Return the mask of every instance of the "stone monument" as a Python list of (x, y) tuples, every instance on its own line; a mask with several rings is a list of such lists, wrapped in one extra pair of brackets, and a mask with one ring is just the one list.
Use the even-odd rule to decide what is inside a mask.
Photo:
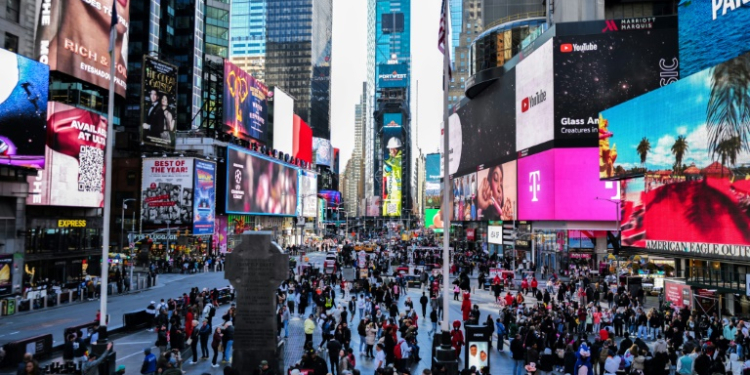
[(249, 374), (259, 367), (261, 360), (267, 360), (271, 369), (279, 369), (284, 364), (278, 363), (277, 350), (279, 342), (277, 335), (276, 304), (277, 300), (276, 292), (282, 281), (287, 278), (289, 259), (276, 244), (271, 242), (272, 232), (255, 232), (241, 235), (241, 242), (226, 258), (225, 276), (236, 290), (237, 315), (234, 322), (235, 330), (232, 360), (232, 367), (238, 369), (243, 374)]

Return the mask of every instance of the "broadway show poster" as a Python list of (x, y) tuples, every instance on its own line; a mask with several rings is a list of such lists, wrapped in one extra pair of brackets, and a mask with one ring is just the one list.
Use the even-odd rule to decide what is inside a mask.
[(268, 89), (262, 82), (257, 80), (251, 75), (229, 61), (224, 62), (224, 91), (223, 116), (225, 132), (242, 139), (247, 140), (254, 139), (264, 143), (268, 141), (267, 126), (267, 105)]
[(118, 18), (115, 52), (116, 63), (115, 70), (115, 92), (124, 98), (127, 85), (129, 10), (130, 0), (92, 0), (80, 1), (58, 0), (44, 0), (40, 11), (36, 43), (36, 55), (39, 62), (49, 65), (50, 71), (58, 71), (105, 89), (109, 89), (110, 75), (110, 29), (113, 5), (115, 5)]
[(0, 132), (0, 164), (42, 169), (45, 165), (45, 142), (47, 115), (47, 105), (49, 86), (49, 68), (45, 65), (0, 48), (0, 69), (3, 73), (0, 79)]
[(227, 213), (294, 216), (296, 214), (298, 182), (296, 169), (285, 166), (273, 160), (252, 155), (245, 149), (234, 147), (230, 145), (227, 149), (227, 182), (226, 209)]
[(173, 225), (183, 225), (191, 223), (193, 218), (193, 200), (194, 158), (147, 158), (143, 160), (142, 177), (142, 203), (141, 218), (143, 225), (156, 225), (160, 226)]
[[(750, 96), (747, 90), (750, 67), (750, 52), (738, 57), (680, 80), (667, 86), (602, 112), (600, 122), (600, 178), (641, 177), (624, 181), (621, 187), (622, 201), (622, 246), (636, 246), (653, 248), (670, 247), (676, 243), (750, 245), (750, 171), (746, 168), (750, 160), (750, 137), (747, 127), (737, 125), (748, 122), (747, 116), (738, 118), (738, 108), (747, 108)], [(690, 246), (678, 245), (683, 250)]]
[(218, 250), (221, 254), (227, 253), (227, 236), (228, 216), (216, 216), (215, 221), (213, 237), (213, 248)]
[(215, 192), (216, 164), (205, 160), (195, 159), (194, 202), (194, 206), (193, 235), (209, 235), (213, 233), (215, 222)]
[(13, 274), (12, 270), (13, 266), (13, 254), (9, 255), (0, 255), (0, 296), (9, 295), (12, 291), (12, 278)]
[(143, 57), (143, 69), (141, 127), (141, 138), (144, 145), (159, 147), (167, 149), (173, 149), (175, 144), (175, 135), (177, 111), (177, 85), (178, 67), (168, 64), (148, 56)]
[(47, 164), (44, 170), (39, 170), (36, 176), (27, 177), (30, 192), (26, 204), (35, 205), (67, 206), (101, 208), (104, 203), (104, 176), (105, 172), (104, 155), (107, 138), (107, 118), (98, 114), (57, 102), (50, 102), (48, 108), (49, 115), (46, 142), (46, 153)]
[(383, 197), (383, 203), (382, 216), (401, 216), (403, 166), (402, 168), (402, 164), (403, 159), (402, 155), (403, 151), (402, 128), (384, 128), (382, 141), (384, 145), (383, 154), (383, 183), (382, 187)]

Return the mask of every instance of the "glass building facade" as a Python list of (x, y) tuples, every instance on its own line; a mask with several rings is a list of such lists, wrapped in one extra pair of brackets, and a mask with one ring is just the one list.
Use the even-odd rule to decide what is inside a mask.
[[(411, 0), (377, 0), (376, 4), (375, 23), (375, 77), (381, 75), (380, 66), (386, 64), (394, 64), (403, 63), (409, 66), (409, 80), (410, 78), (410, 59), (411, 55), (410, 42), (410, 26)], [(378, 91), (376, 82), (376, 92)]]
[(450, 21), (451, 41), (451, 58), (455, 66), (456, 56), (456, 49), (459, 45), (460, 39), (460, 35), (462, 30), (463, 18), (463, 0), (452, 0), (450, 3), (450, 13), (451, 17)]
[(229, 56), (232, 62), (257, 78), (265, 80), (266, 29), (267, 0), (232, 0), (231, 7), (230, 50)]

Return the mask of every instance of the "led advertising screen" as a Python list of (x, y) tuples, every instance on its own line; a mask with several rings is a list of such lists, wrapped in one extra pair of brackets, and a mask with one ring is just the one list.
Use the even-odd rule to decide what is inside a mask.
[(325, 199), (327, 207), (337, 207), (341, 202), (341, 194), (339, 191), (327, 190), (321, 190), (318, 194), (319, 197)]
[(294, 145), (295, 131), (294, 99), (278, 87), (274, 87), (272, 92), (273, 94), (273, 147), (283, 152), (288, 153), (296, 157)]
[(297, 115), (293, 115), (293, 122), (294, 129), (293, 138), (293, 154), (295, 158), (298, 158), (308, 163), (313, 163), (313, 144), (312, 129)]
[(516, 161), (511, 161), (506, 163), (481, 170), (477, 174), (477, 191), (474, 198), (477, 213), (476, 218), (480, 220), (489, 220), (493, 221), (504, 220), (510, 221), (515, 220), (515, 212), (517, 205), (517, 168)]
[(425, 228), (429, 229), (437, 233), (443, 233), (444, 225), (439, 209), (427, 208), (429, 209), (425, 209)]
[(216, 164), (205, 160), (195, 159), (195, 172), (194, 187), (195, 191), (193, 213), (194, 211), (193, 228), (193, 234), (198, 235), (211, 235), (214, 231), (215, 219), (216, 209), (215, 211), (216, 168)]
[(598, 113), (603, 110), (679, 80), (677, 41), (677, 30), (673, 28), (654, 28), (649, 30), (601, 33), (588, 35), (556, 37), (554, 50), (555, 120), (555, 147), (596, 147), (598, 139)]
[(0, 255), (0, 296), (8, 295), (12, 293), (12, 286), (13, 282), (12, 278), (13, 274), (13, 255), (12, 254), (8, 255)]
[(248, 150), (236, 147), (230, 145), (227, 149), (227, 194), (226, 209), (228, 213), (266, 215), (273, 215), (294, 216), (296, 211), (298, 183), (297, 178), (297, 170), (286, 166), (274, 160), (250, 154)]
[(115, 48), (116, 65), (115, 70), (115, 92), (121, 96), (125, 95), (126, 88), (128, 57), (129, 5), (127, 0), (82, 1), (46, 0), (42, 3), (36, 37), (36, 60), (49, 66), (51, 71), (58, 71), (108, 90), (110, 79), (110, 29), (113, 4), (117, 6), (116, 10), (118, 18), (117, 33)]
[(387, 113), (383, 114), (383, 127), (390, 128), (401, 128), (403, 125), (403, 116), (401, 112), (397, 113)]
[(381, 197), (376, 196), (364, 199), (366, 200), (366, 216), (380, 216), (380, 208), (382, 204)]
[(193, 216), (194, 158), (166, 158), (143, 158), (142, 178), (141, 219), (143, 225), (182, 225), (192, 223)]
[(401, 88), (409, 86), (408, 68), (407, 64), (402, 63), (400, 64), (389, 64), (391, 65), (382, 64), (378, 66), (378, 88)]
[(449, 119), (449, 144), (450, 150), (449, 171), (450, 175), (461, 175), (476, 171), (479, 165), (492, 165), (506, 161), (513, 158), (516, 152), (516, 75), (514, 70), (510, 70), (485, 90), (482, 94), (459, 108)]
[(472, 341), (468, 343), (469, 348), (466, 354), (468, 358), (468, 366), (469, 368), (473, 367), (477, 369), (488, 367), (489, 363), (489, 351), (487, 342)]
[(48, 108), (48, 121), (45, 153), (47, 162), (44, 170), (39, 170), (36, 176), (27, 177), (31, 194), (27, 198), (27, 205), (43, 205), (103, 208), (104, 198), (104, 151), (107, 139), (107, 126), (106, 117), (61, 103), (50, 102)]
[(487, 237), (488, 241), (488, 243), (493, 244), (502, 245), (503, 243), (503, 227), (501, 226), (488, 226), (487, 229), (488, 233)]
[(213, 248), (218, 250), (222, 254), (227, 253), (227, 236), (228, 220), (227, 216), (216, 216), (214, 228), (213, 239)]
[(312, 173), (302, 170), (298, 170), (298, 181), (299, 191), (297, 215), (310, 218), (315, 217), (316, 213), (317, 197), (317, 174)]
[(338, 148), (333, 148), (333, 173), (335, 174), (339, 174), (340, 160), (340, 149)]
[(442, 174), (440, 169), (441, 163), (441, 154), (427, 154), (425, 158), (425, 203), (426, 207), (433, 208), (441, 207), (442, 199), (441, 190), (441, 178)]
[(257, 80), (251, 75), (225, 59), (224, 66), (223, 118), (225, 131), (236, 137), (247, 140), (254, 139), (264, 143), (268, 141), (267, 136), (267, 103), (268, 89), (261, 81)]
[[(625, 176), (637, 174), (643, 177), (623, 181), (622, 243), (626, 246), (636, 246), (668, 251), (699, 251), (705, 254), (718, 254), (737, 257), (743, 247), (723, 245), (750, 245), (750, 217), (748, 213), (750, 189), (746, 166), (750, 159), (748, 129), (736, 125), (737, 108), (750, 101), (750, 94), (746, 91), (736, 92), (731, 83), (746, 77), (750, 68), (750, 52), (746, 54), (682, 79), (676, 83), (602, 112), (602, 132), (611, 136), (601, 176)], [(702, 215), (710, 211), (710, 221)]]
[(516, 87), (515, 100), (516, 130), (515, 137), (517, 149), (522, 150), (554, 140), (554, 110), (555, 90), (553, 68), (553, 40), (549, 40), (516, 66)]
[(45, 142), (47, 115), (47, 104), (49, 88), (49, 68), (45, 65), (0, 48), (0, 69), (3, 73), (0, 79), (0, 132), (0, 164), (34, 168), (45, 168)]
[(470, 174), (458, 177), (454, 177), (451, 181), (453, 185), (453, 216), (456, 221), (473, 221), (477, 219), (476, 200), (475, 202), (477, 183), (477, 173), (470, 173)]
[(173, 149), (175, 144), (175, 137), (177, 109), (177, 86), (178, 68), (149, 56), (144, 55), (143, 60), (141, 122), (141, 140), (144, 145)]
[(402, 164), (403, 142), (403, 134), (401, 128), (384, 128), (382, 133), (383, 155), (383, 178), (382, 191), (383, 199), (382, 216), (400, 216), (402, 203), (402, 178), (403, 168)]
[(747, 0), (737, 1), (703, 0), (681, 1), (678, 6), (680, 70), (681, 76), (687, 76), (716, 65), (750, 51), (750, 42), (748, 44), (747, 27), (750, 23), (750, 4)]
[(325, 165), (332, 168), (333, 156), (333, 148), (331, 145), (330, 140), (327, 139), (314, 137), (313, 140), (313, 151), (314, 164), (319, 165)]
[(617, 203), (619, 195), (618, 184), (612, 181), (601, 181), (598, 177), (597, 148), (557, 148), (518, 159), (518, 220), (566, 220), (589, 221), (613, 221), (617, 219)]

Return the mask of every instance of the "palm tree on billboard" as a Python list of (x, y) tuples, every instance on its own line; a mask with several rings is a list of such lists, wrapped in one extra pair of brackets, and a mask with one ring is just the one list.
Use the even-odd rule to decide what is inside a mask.
[[(750, 152), (750, 54), (745, 54), (716, 66), (711, 77), (711, 92), (707, 109), (708, 148), (713, 156), (730, 156), (735, 152), (743, 151)], [(727, 153), (728, 143), (722, 146), (723, 142), (731, 142), (732, 153)], [(739, 146), (732, 143), (739, 141)]]
[(723, 178), (724, 167), (728, 161), (730, 165), (735, 165), (739, 154), (741, 150), (742, 146), (741, 141), (739, 136), (736, 136), (720, 141), (716, 148), (715, 152), (719, 157), (721, 161), (721, 177)]
[(685, 153), (689, 148), (688, 144), (684, 135), (680, 135), (675, 142), (671, 148), (671, 153), (675, 156), (675, 160), (674, 169), (675, 173), (680, 173), (683, 159)]
[(650, 141), (645, 137), (643, 137), (637, 147), (637, 152), (640, 158), (640, 160), (641, 164), (645, 164), (647, 157), (648, 153), (651, 149)]

